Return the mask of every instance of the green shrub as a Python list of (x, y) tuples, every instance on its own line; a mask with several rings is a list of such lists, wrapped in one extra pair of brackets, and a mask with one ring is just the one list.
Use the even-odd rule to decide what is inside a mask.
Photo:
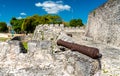
[(28, 47), (27, 42), (22, 42), (25, 49), (28, 50)]

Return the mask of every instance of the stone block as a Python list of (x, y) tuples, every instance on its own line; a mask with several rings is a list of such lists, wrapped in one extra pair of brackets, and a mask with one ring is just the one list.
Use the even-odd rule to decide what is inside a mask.
[(57, 39), (58, 41), (60, 39), (65, 41), (73, 43), (74, 42), (73, 38), (62, 32), (61, 32)]
[(39, 41), (41, 42), (37, 42), (37, 46), (35, 47), (43, 49), (47, 49), (51, 48), (51, 42), (49, 41)]

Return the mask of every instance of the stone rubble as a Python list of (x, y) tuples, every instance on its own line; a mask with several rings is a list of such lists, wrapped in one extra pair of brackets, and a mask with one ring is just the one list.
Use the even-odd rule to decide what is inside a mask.
[[(37, 42), (33, 41), (28, 43), (28, 47), (30, 47), (31, 49), (29, 49), (28, 53), (18, 53), (14, 52), (20, 50), (18, 49), (13, 47), (17, 47), (16, 45), (12, 45), (6, 42), (0, 43), (0, 47), (3, 47), (3, 49), (0, 53), (1, 58), (0, 59), (0, 75), (3, 76), (22, 76), (20, 75), (27, 76), (90, 76), (97, 72), (99, 69), (98, 63), (99, 64), (97, 60), (94, 60), (86, 56), (76, 52), (71, 52), (70, 50), (62, 52), (59, 52), (55, 53), (51, 51), (54, 50), (50, 48), (52, 46), (50, 42), (48, 41), (43, 41)], [(31, 45), (35, 45), (34, 47), (31, 48)], [(44, 48), (44, 46), (47, 46), (48, 48)], [(34, 44), (36, 43), (38, 45), (36, 45)]]

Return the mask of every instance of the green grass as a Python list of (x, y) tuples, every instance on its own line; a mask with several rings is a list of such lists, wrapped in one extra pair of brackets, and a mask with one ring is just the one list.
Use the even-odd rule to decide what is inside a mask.
[(0, 37), (0, 41), (4, 41), (4, 42), (9, 39), (11, 38), (8, 38)]
[(22, 42), (25, 49), (28, 50), (27, 42)]

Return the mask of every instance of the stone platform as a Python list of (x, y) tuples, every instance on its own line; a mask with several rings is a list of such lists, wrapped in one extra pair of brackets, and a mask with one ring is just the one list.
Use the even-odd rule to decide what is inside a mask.
[(120, 76), (120, 48), (119, 47), (111, 46), (113, 45), (104, 44), (100, 42), (95, 42), (90, 39), (91, 38), (87, 39), (83, 38), (82, 40), (82, 38), (80, 39), (76, 38), (76, 43), (83, 45), (94, 47), (98, 48), (99, 49), (101, 54), (103, 55), (101, 61), (101, 71), (100, 71), (94, 76)]

